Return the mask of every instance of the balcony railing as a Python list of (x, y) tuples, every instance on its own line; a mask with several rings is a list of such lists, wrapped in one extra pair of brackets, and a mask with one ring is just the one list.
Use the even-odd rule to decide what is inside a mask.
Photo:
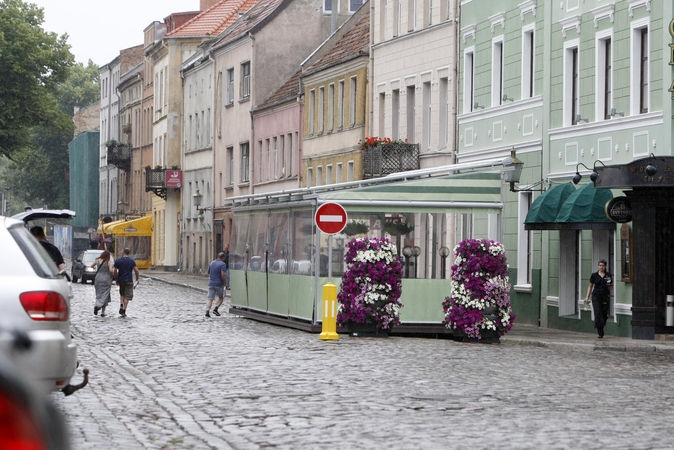
[(113, 142), (107, 146), (107, 161), (108, 163), (128, 172), (130, 171), (131, 163), (131, 149), (128, 144)]
[(146, 168), (146, 186), (145, 191), (154, 193), (161, 198), (166, 199), (166, 169), (160, 168)]
[(382, 177), (394, 173), (419, 169), (419, 144), (397, 143), (390, 143), (386, 144), (381, 144), (366, 147), (363, 151), (363, 179)]

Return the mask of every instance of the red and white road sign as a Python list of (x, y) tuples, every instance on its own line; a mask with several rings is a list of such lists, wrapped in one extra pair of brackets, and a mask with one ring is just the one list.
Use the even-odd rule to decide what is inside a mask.
[(315, 222), (320, 231), (327, 234), (335, 234), (340, 232), (345, 228), (347, 221), (347, 214), (345, 209), (340, 204), (334, 203), (325, 203), (318, 208), (315, 215)]

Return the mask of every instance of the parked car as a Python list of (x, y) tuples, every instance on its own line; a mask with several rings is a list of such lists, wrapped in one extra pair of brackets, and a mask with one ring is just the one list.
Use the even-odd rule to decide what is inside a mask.
[(93, 282), (96, 275), (97, 269), (90, 267), (94, 262), (103, 252), (103, 250), (87, 250), (80, 253), (72, 263), (72, 282), (75, 283), (79, 280), (83, 284), (89, 281)]
[[(62, 389), (67, 394), (72, 392), (73, 387), (69, 384), (77, 366), (77, 347), (72, 341), (69, 317), (72, 290), (65, 271), (60, 272), (47, 252), (29, 232), (23, 221), (0, 216), (0, 245), (3, 255), (0, 261), (0, 327), (7, 330), (20, 330), (26, 333), (33, 344), (30, 352), (15, 352), (9, 339), (0, 335), (0, 351), (23, 373), (28, 374), (39, 390), (46, 393)], [(41, 217), (45, 217), (46, 212), (42, 211)]]
[[(7, 358), (0, 351), (0, 449), (29, 449), (66, 450), (71, 448), (64, 419), (60, 411), (52, 403), (49, 397), (44, 395), (29, 382), (25, 373), (21, 371)], [(16, 332), (8, 332), (0, 328), (0, 334), (7, 339), (12, 352), (31, 352), (32, 342), (24, 333)]]

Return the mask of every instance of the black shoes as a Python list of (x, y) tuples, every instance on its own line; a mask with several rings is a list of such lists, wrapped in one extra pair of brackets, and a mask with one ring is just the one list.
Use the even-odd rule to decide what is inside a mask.
[(100, 308), (95, 306), (94, 309), (94, 314), (97, 315), (98, 315), (99, 310)]
[(124, 314), (125, 310), (124, 310), (123, 306), (120, 305), (119, 313), (120, 315)]
[(218, 312), (217, 308), (213, 310), (213, 314), (217, 316), (221, 316), (222, 315)]
[(599, 328), (598, 331), (598, 338), (603, 338), (604, 336), (604, 332), (603, 328)]
[(120, 314), (122, 318), (125, 318), (126, 317), (125, 310), (124, 308), (120, 308), (119, 313)]
[(206, 310), (205, 317), (209, 318), (211, 317), (209, 311), (207, 311)]

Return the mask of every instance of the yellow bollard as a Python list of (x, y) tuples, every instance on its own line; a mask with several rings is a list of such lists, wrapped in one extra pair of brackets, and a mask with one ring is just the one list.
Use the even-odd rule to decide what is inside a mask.
[(328, 283), (323, 286), (323, 304), (322, 327), (322, 332), (319, 337), (320, 340), (338, 340), (339, 336), (336, 332), (336, 322), (337, 300), (337, 290), (335, 285), (331, 283)]

